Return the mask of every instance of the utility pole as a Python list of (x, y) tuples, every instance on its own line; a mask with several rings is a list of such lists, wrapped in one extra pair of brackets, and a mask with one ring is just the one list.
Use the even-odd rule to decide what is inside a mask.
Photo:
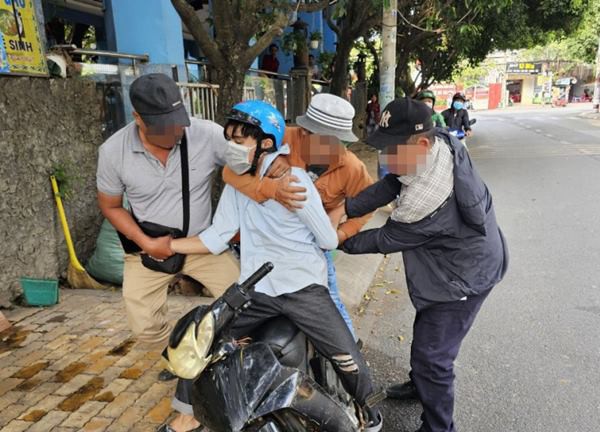
[(398, 0), (385, 0), (383, 8), (382, 57), (380, 72), (380, 106), (384, 107), (395, 98), (395, 81), (396, 59), (397, 18)]
[(594, 110), (596, 113), (600, 112), (600, 36), (598, 42), (598, 48), (596, 58), (596, 69), (595, 84), (593, 102)]

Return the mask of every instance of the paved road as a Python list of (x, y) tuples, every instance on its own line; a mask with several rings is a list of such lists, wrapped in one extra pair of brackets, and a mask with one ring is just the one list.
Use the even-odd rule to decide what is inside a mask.
[[(499, 221), (508, 239), (511, 253), (511, 264), (508, 275), (489, 298), (464, 344), (457, 363), (457, 398), (455, 419), (458, 431), (466, 432), (599, 432), (600, 426), (600, 122), (578, 117), (586, 107), (479, 112), (472, 115), (478, 119), (469, 147), (476, 165), (492, 191)], [(366, 305), (357, 321), (360, 335), (367, 341), (367, 355), (378, 381), (402, 381), (407, 378), (413, 309), (406, 295), (400, 257), (393, 256), (382, 270), (369, 295), (375, 299)], [(419, 426), (420, 405), (387, 401), (384, 405), (387, 431), (412, 432)]]

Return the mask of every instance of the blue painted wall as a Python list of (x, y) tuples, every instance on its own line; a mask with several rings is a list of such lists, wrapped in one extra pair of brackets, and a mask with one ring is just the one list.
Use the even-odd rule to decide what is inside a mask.
[[(321, 12), (308, 13), (304, 12), (297, 15), (309, 25), (308, 30), (308, 36), (312, 32), (317, 31), (321, 32), (323, 36), (319, 49), (315, 50), (310, 50), (310, 54), (313, 54), (317, 60), (321, 52), (335, 52), (335, 43), (337, 40), (337, 35), (330, 29), (325, 20), (324, 21)], [(282, 44), (282, 38), (276, 38), (274, 41), (280, 48), (278, 56), (280, 63), (279, 73), (289, 73), (293, 66), (293, 55), (286, 55), (281, 48)], [(285, 33), (291, 32), (293, 30), (289, 27), (285, 29)], [(261, 53), (261, 56), (267, 53), (268, 49)]]
[(148, 54), (152, 64), (184, 65), (184, 52), (181, 20), (170, 2), (162, 0), (105, 0), (107, 32), (109, 47), (120, 52), (136, 54)]

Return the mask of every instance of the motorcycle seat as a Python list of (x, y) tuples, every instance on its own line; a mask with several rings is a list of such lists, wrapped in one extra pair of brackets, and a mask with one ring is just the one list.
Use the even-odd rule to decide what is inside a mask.
[(290, 320), (282, 316), (271, 320), (256, 329), (251, 336), (254, 341), (266, 343), (271, 349), (282, 365), (296, 368), (300, 366), (305, 359), (306, 351), (306, 337)]

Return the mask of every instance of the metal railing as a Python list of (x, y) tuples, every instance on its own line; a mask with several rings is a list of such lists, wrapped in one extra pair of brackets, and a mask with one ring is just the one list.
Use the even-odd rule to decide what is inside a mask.
[(190, 115), (194, 117), (211, 120), (215, 120), (216, 116), (218, 99), (218, 94), (219, 86), (214, 84), (204, 83), (178, 83), (184, 103), (186, 106)]
[[(243, 100), (254, 99), (263, 100), (272, 104), (283, 114), (286, 120), (292, 120), (291, 106), (291, 102), (294, 98), (293, 80), (289, 74), (277, 73), (259, 69), (250, 68), (246, 74)], [(198, 81), (209, 81), (209, 62), (201, 60), (186, 60), (186, 69), (189, 82)], [(325, 93), (329, 92), (330, 82), (323, 80), (312, 80), (311, 94)], [(212, 87), (218, 93), (218, 87)], [(196, 66), (198, 70), (192, 70)]]
[[(207, 119), (214, 121), (216, 117), (219, 91), (219, 85), (206, 83), (178, 83), (184, 103), (190, 115), (197, 118)], [(250, 87), (244, 87), (244, 100), (252, 99), (256, 98), (254, 89)]]
[[(74, 45), (54, 45), (51, 49), (61, 50), (67, 53), (70, 57), (83, 55), (104, 58), (110, 58), (130, 60), (131, 62), (131, 67), (135, 76), (137, 73), (136, 67), (137, 63), (147, 63), (151, 60), (148, 54), (136, 54), (122, 53), (111, 51), (78, 48)], [(88, 65), (98, 65), (98, 67), (111, 66), (96, 62), (94, 63), (81, 63)], [(104, 71), (99, 73), (105, 73)]]

